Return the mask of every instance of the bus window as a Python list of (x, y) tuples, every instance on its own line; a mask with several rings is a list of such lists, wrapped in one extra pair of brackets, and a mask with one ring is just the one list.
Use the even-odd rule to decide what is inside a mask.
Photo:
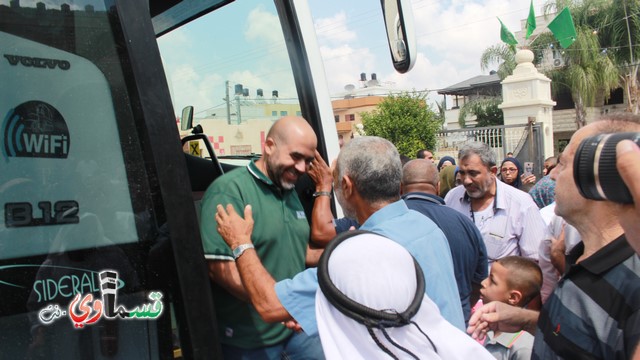
[[(177, 112), (187, 106), (194, 106), (193, 126), (201, 125), (221, 161), (237, 165), (245, 163), (255, 156), (261, 154), (266, 134), (273, 122), (282, 116), (300, 114), (301, 109), (292, 69), (277, 11), (272, 0), (252, 0), (233, 2), (222, 7), (158, 38), (158, 42), (171, 92), (174, 108)], [(197, 148), (189, 147), (192, 154), (202, 153), (203, 158), (209, 156), (201, 143)], [(239, 161), (238, 157), (244, 157), (245, 161)]]
[[(178, 331), (184, 321), (185, 308), (180, 302), (182, 295), (176, 288), (179, 284), (167, 222), (171, 209), (165, 209), (159, 186), (163, 181), (152, 161), (150, 145), (153, 139), (145, 127), (144, 103), (138, 92), (144, 89), (134, 66), (137, 60), (130, 56), (124, 33), (137, 25), (132, 20), (125, 21), (112, 1), (41, 2), (0, 0), (0, 77), (4, 90), (0, 99), (0, 147), (0, 287), (3, 299), (0, 309), (0, 335), (3, 358), (53, 358), (76, 359), (101, 358), (168, 358), (188, 334)], [(128, 3), (138, 22), (151, 23), (146, 2)], [(203, 281), (191, 291), (198, 293), (208, 286), (203, 262), (201, 272), (190, 275)], [(196, 222), (192, 221), (193, 230), (180, 230), (199, 247)], [(178, 150), (177, 131), (166, 135)], [(206, 317), (204, 310), (202, 321), (214, 321)], [(215, 331), (208, 335), (215, 343)], [(189, 305), (202, 306), (194, 299)], [(196, 250), (192, 259), (201, 259)]]

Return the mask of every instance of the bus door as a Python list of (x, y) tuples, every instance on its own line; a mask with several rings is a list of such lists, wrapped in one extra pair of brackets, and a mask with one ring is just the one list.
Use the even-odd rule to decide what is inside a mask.
[(0, 0), (0, 227), (0, 344), (0, 359), (98, 359), (217, 358), (218, 350), (213, 307), (197, 224), (169, 94), (155, 38), (148, 1), (37, 1)]
[[(304, 115), (318, 135), (318, 148), (325, 158), (334, 159), (339, 149), (323, 66), (308, 5), (305, 0), (245, 0), (241, 1), (159, 0), (81, 0), (67, 1), (0, 0), (0, 249), (0, 342), (0, 359), (177, 358), (219, 358), (214, 309), (190, 185), (197, 174), (188, 174), (174, 110), (195, 104), (194, 121), (202, 127), (218, 157), (231, 156), (237, 166), (261, 153), (267, 130), (277, 118), (287, 115)], [(386, 21), (393, 56), (407, 70), (411, 62), (401, 10)]]

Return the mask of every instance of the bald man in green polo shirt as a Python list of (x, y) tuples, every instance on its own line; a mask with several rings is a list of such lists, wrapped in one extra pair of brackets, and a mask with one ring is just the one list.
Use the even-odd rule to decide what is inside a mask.
[(249, 203), (252, 207), (255, 221), (252, 238), (257, 253), (265, 267), (276, 280), (290, 278), (305, 269), (305, 260), (315, 258), (313, 251), (308, 248), (310, 230), (302, 205), (294, 188), (298, 178), (306, 172), (316, 153), (317, 137), (306, 119), (290, 116), (277, 120), (268, 132), (262, 157), (244, 168), (227, 173), (218, 179), (207, 189), (202, 203), (201, 230), (205, 255), (209, 266), (209, 273), (214, 283), (214, 297), (218, 326), (224, 359), (280, 359), (282, 354), (292, 357), (303, 355), (307, 358), (323, 358), (319, 337), (309, 337), (302, 333), (295, 334), (280, 323), (270, 324), (264, 321), (249, 302), (248, 297), (235, 264), (235, 259), (242, 255), (245, 248), (230, 249), (218, 233), (215, 220), (216, 206), (231, 204), (240, 214)]

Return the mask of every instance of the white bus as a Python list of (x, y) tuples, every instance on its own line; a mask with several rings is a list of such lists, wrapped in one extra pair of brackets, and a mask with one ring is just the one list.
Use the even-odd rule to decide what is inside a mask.
[[(0, 168), (0, 320), (1, 358), (56, 359), (116, 358), (121, 359), (220, 358), (214, 308), (193, 199), (224, 171), (231, 171), (234, 165), (223, 157), (247, 158), (261, 152), (261, 137), (278, 116), (299, 114), (309, 121), (319, 137), (318, 149), (325, 158), (335, 158), (339, 148), (324, 72), (308, 5), (304, 0), (245, 0), (241, 1), (169, 0), (78, 0), (70, 1), (0, 0), (0, 106), (2, 158)], [(402, 73), (411, 69), (414, 53), (404, 0), (382, 0), (394, 66)], [(210, 80), (212, 90), (193, 89), (173, 64), (180, 64), (179, 57), (192, 57), (195, 73)], [(212, 153), (199, 154), (200, 149), (184, 154), (179, 125), (211, 145)], [(185, 113), (178, 126), (173, 103), (180, 108), (195, 96), (202, 96), (208, 105)], [(302, 182), (297, 191), (311, 209), (310, 190)], [(175, 45), (182, 39), (197, 47), (197, 52)], [(162, 60), (168, 65), (168, 83)], [(202, 59), (193, 59), (195, 53), (204, 55)], [(196, 124), (201, 131), (189, 129)]]

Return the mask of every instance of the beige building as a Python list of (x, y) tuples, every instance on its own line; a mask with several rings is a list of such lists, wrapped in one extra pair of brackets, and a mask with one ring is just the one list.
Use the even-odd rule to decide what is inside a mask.
[(366, 96), (364, 97), (347, 99), (333, 100), (332, 104), (338, 135), (342, 135), (345, 142), (348, 142), (350, 138), (357, 135), (357, 129), (355, 125), (362, 124), (360, 113), (373, 111), (376, 107), (385, 97), (383, 96)]
[[(208, 114), (202, 118), (194, 119), (194, 125), (200, 125), (207, 136), (217, 156), (243, 156), (262, 153), (266, 135), (274, 122), (285, 115), (301, 116), (301, 109), (299, 103), (285, 103), (278, 101), (245, 101), (238, 106), (231, 107), (232, 113), (227, 116), (226, 107), (222, 107), (209, 109)], [(194, 155), (207, 157), (207, 152), (203, 153), (205, 146), (201, 141), (197, 141), (184, 148)], [(181, 136), (189, 135), (190, 131), (181, 132)]]
[(367, 73), (361, 73), (358, 85), (351, 84), (345, 85), (345, 92), (335, 95), (341, 99), (331, 101), (337, 130), (339, 137), (341, 134), (346, 144), (351, 138), (359, 135), (358, 128), (362, 126), (361, 113), (373, 111), (384, 98), (393, 93), (398, 93), (394, 83), (390, 82), (382, 82), (378, 80), (375, 73), (371, 73), (371, 79), (367, 80)]

